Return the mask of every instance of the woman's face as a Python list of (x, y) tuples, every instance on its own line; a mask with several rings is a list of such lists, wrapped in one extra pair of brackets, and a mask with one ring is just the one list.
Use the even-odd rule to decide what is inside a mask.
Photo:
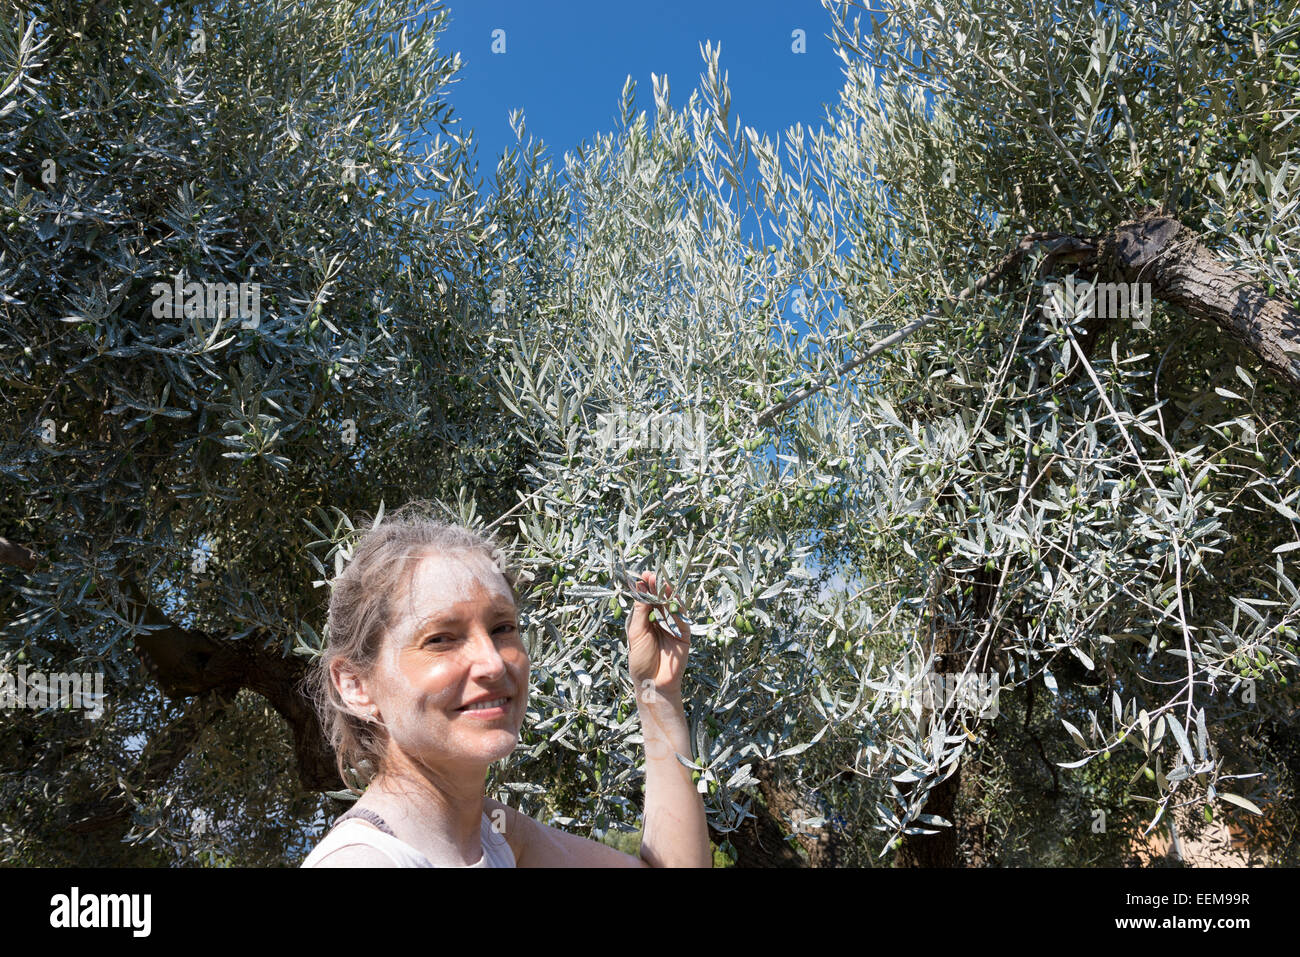
[(527, 703), (530, 663), (518, 627), (518, 613), (505, 579), (487, 558), (474, 551), (425, 556), (414, 569), (409, 595), (400, 599), (398, 619), (386, 638), (384, 650), (368, 688), (390, 737), (389, 746), (422, 766), (480, 773), (486, 765), (509, 755), (516, 745)]

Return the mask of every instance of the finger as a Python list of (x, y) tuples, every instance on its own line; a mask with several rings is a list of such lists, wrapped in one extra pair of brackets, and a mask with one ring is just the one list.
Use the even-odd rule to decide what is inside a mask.
[(677, 625), (679, 632), (685, 637), (689, 632), (685, 626), (683, 616), (689, 612), (681, 602), (671, 600), (674, 593), (674, 589), (671, 584), (666, 584), (664, 590), (664, 597), (667, 602), (664, 607), (665, 618), (670, 614)]
[(644, 574), (633, 583), (632, 588), (637, 594), (636, 604), (638, 611), (647, 605), (642, 600), (640, 596), (650, 597), (650, 594), (654, 592), (646, 582)]
[(643, 602), (638, 601), (634, 603), (633, 613), (629, 620), (627, 630), (630, 637), (634, 632), (645, 633), (650, 632), (651, 624), (649, 618), (650, 606)]

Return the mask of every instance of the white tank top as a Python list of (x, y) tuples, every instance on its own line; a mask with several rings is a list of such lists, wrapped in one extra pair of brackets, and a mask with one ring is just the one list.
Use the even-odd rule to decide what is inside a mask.
[[(401, 867), (436, 867), (422, 853), (396, 837), (386, 828), (381, 830), (355, 817), (348, 816), (339, 820), (307, 857), (300, 866), (304, 868), (315, 868), (326, 855), (345, 846), (362, 845), (379, 850)], [(511, 868), (516, 866), (514, 856), (504, 836), (494, 830), (485, 812), (481, 820), (482, 857), (476, 863), (462, 866), (480, 868)]]

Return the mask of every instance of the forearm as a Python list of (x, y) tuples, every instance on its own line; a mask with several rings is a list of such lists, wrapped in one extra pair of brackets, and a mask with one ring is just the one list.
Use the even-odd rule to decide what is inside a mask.
[(691, 778), (690, 770), (678, 761), (673, 752), (691, 757), (689, 729), (681, 699), (651, 691), (638, 696), (638, 705), (646, 751), (644, 817), (640, 857), (653, 867), (711, 867), (712, 862), (705, 811), (702, 798)]

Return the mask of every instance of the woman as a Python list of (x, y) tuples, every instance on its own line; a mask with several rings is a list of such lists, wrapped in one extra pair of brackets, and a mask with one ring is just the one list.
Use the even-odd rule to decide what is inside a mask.
[[(366, 532), (346, 570), (334, 580), (329, 609), (329, 641), (313, 678), (313, 691), (340, 767), (373, 774), (363, 795), (304, 861), (303, 867), (408, 866), (531, 867), (712, 866), (703, 802), (687, 770), (673, 754), (692, 754), (680, 688), (689, 648), (689, 633), (682, 618), (674, 615), (681, 640), (649, 620), (649, 605), (637, 601), (628, 626), (629, 662), (647, 750), (643, 835), (639, 858), (550, 827), (484, 795), (488, 765), (508, 756), (516, 746), (527, 703), (530, 662), (519, 631), (514, 577), (491, 540), (463, 527), (433, 522), (409, 512), (392, 516)], [(657, 583), (649, 571), (636, 582), (638, 591), (654, 593)]]

